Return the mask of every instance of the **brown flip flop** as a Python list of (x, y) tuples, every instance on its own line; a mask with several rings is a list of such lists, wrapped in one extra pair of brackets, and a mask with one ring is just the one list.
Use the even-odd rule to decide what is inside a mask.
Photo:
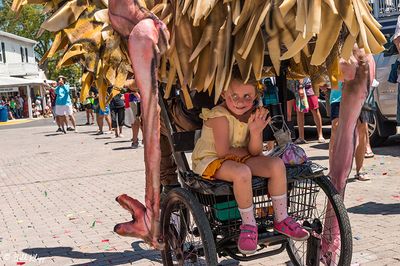
[(355, 179), (359, 181), (368, 181), (371, 179), (369, 178), (368, 178), (366, 173), (358, 173), (355, 175)]
[(372, 152), (366, 152), (364, 157), (367, 158), (373, 158), (374, 157), (374, 153)]

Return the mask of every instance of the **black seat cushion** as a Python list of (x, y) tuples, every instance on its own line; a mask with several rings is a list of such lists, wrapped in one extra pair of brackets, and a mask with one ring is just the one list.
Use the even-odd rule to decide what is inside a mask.
[[(218, 180), (207, 180), (203, 178), (191, 171), (187, 171), (189, 172), (182, 173), (183, 180), (188, 189), (200, 194), (220, 196), (229, 195), (233, 195), (232, 183)], [(287, 165), (286, 168), (288, 183), (292, 182), (296, 180), (314, 178), (323, 175), (323, 170), (327, 169), (315, 163), (309, 161), (305, 163), (300, 165)], [(257, 177), (253, 177), (252, 183), (253, 186), (253, 190), (262, 187), (266, 187), (268, 182), (266, 178)]]

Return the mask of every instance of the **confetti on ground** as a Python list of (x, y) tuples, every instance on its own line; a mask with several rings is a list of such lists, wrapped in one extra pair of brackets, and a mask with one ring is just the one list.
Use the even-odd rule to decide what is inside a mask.
[(23, 223), (23, 220), (18, 220), (17, 223), (19, 224)]
[(109, 250), (110, 248), (110, 246), (109, 245), (105, 245), (104, 248), (104, 250)]
[(72, 217), (70, 217), (69, 220), (76, 220), (78, 218)]
[(354, 239), (359, 240), (362, 238), (358, 236), (355, 236)]
[(105, 242), (109, 242), (109, 239), (104, 239), (100, 241), (104, 243)]
[(46, 197), (47, 197), (48, 194), (46, 190), (44, 193), (45, 198)]
[(362, 198), (357, 198), (356, 201), (361, 202), (365, 200)]
[(387, 175), (387, 172), (384, 172), (383, 175)]
[(393, 195), (392, 198), (398, 200), (400, 200), (400, 195)]
[(96, 220), (95, 222), (94, 220), (91, 226), (91, 228), (94, 228), (96, 224)]
[(81, 211), (78, 213), (82, 214), (80, 213), (85, 213), (87, 211)]
[(15, 264), (20, 265), (24, 265), (25, 263), (26, 262), (21, 262), (23, 261), (19, 262), (19, 261)]
[(53, 235), (53, 238), (59, 238), (59, 236)]

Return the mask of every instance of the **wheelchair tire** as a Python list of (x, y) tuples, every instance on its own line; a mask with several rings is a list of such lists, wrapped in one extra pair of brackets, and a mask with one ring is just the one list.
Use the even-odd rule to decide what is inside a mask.
[[(314, 179), (305, 180), (305, 182), (315, 182), (316, 187), (320, 188), (318, 194), (324, 193), (324, 195), (318, 195), (326, 198), (325, 210), (323, 208), (324, 213), (317, 211), (313, 212), (311, 219), (307, 219), (309, 222), (303, 222), (303, 226), (311, 226), (311, 228), (318, 228), (310, 237), (307, 241), (302, 242), (296, 241), (290, 239), (286, 248), (289, 256), (294, 265), (320, 265), (321, 260), (325, 260), (326, 266), (327, 265), (342, 265), (346, 266), (351, 264), (352, 254), (352, 236), (350, 223), (345, 206), (344, 206), (341, 195), (340, 195), (326, 176), (322, 176)], [(325, 230), (331, 232), (330, 229), (325, 228), (324, 229), (328, 203), (329, 202), (333, 208), (334, 215), (337, 219), (338, 223), (340, 238), (340, 246), (334, 254), (330, 251), (324, 254), (330, 254), (326, 257), (319, 253), (321, 244), (325, 240), (329, 245), (324, 246), (331, 246), (332, 243), (326, 238), (322, 232)], [(330, 262), (326, 263), (327, 258)], [(332, 261), (331, 259), (333, 255), (334, 259)]]
[(214, 238), (208, 221), (204, 213), (203, 208), (191, 192), (182, 188), (175, 188), (168, 193), (163, 203), (161, 217), (161, 228), (165, 243), (165, 247), (162, 251), (162, 260), (164, 265), (217, 265), (218, 263)]

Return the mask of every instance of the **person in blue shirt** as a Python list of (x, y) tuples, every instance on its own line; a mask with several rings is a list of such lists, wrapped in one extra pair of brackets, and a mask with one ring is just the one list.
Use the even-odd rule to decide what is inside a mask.
[[(55, 90), (56, 98), (56, 103), (55, 107), (56, 107), (55, 113), (59, 120), (59, 124), (61, 125), (61, 131), (66, 135), (66, 129), (69, 131), (75, 131), (76, 126), (74, 117), (73, 116), (73, 111), (71, 98), (70, 93), (70, 88), (68, 84), (65, 84), (67, 80), (64, 76), (59, 76), (57, 80), (58, 84)], [(68, 115), (74, 127), (74, 128), (68, 127), (67, 117)]]

